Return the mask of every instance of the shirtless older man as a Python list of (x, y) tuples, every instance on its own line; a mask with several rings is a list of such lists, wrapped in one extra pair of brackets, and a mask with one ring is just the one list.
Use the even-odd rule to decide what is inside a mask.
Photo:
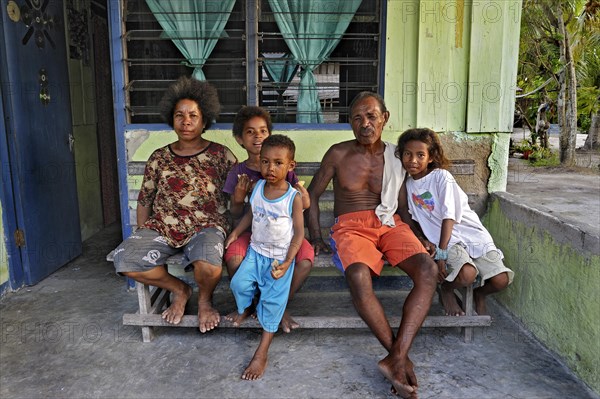
[[(400, 188), (404, 174), (401, 165), (394, 156), (395, 145), (381, 141), (382, 130), (390, 117), (382, 98), (375, 93), (361, 92), (350, 105), (350, 122), (356, 139), (333, 145), (324, 156), (319, 169), (309, 187), (311, 206), (308, 211), (308, 225), (310, 237), (317, 255), (319, 251), (330, 252), (322, 238), (319, 217), (319, 198), (332, 178), (334, 186), (334, 212), (336, 219), (330, 240), (335, 264), (344, 270), (356, 310), (389, 354), (378, 363), (380, 371), (392, 384), (397, 394), (406, 398), (416, 398), (418, 383), (408, 354), (414, 339), (429, 310), (435, 290), (437, 267), (421, 243), (395, 212), (399, 204)], [(408, 274), (414, 282), (414, 286), (404, 303), (402, 320), (395, 337), (381, 304), (373, 292), (371, 274), (379, 275), (384, 263), (382, 257)]]

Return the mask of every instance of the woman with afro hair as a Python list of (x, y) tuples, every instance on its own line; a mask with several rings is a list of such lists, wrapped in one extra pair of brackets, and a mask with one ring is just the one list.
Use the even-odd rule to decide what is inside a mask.
[(147, 161), (137, 207), (137, 228), (131, 236), (122, 242), (116, 250), (114, 262), (117, 273), (127, 276), (139, 282), (169, 290), (172, 295), (171, 305), (162, 313), (162, 318), (169, 323), (176, 325), (181, 322), (186, 304), (192, 293), (192, 287), (169, 273), (164, 265), (168, 257), (182, 250), (185, 256), (186, 271), (193, 270), (194, 278), (199, 288), (198, 301), (198, 317), (199, 329), (202, 333), (212, 330), (219, 324), (220, 314), (212, 305), (213, 292), (221, 277), (222, 269), (223, 243), (230, 227), (227, 212), (227, 199), (222, 190), (229, 170), (238, 162), (228, 147), (207, 140), (201, 136), (218, 117), (220, 106), (216, 89), (208, 82), (182, 76), (167, 89), (159, 105), (160, 112), (166, 123), (173, 128), (178, 137), (176, 141), (154, 151)]

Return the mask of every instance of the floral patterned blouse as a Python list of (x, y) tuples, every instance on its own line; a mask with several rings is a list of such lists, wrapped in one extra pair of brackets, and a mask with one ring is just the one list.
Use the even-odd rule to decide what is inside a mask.
[(207, 148), (192, 156), (179, 156), (172, 151), (170, 145), (155, 150), (149, 158), (146, 164), (142, 185), (138, 198), (138, 205), (151, 207), (151, 215), (142, 227), (155, 230), (165, 237), (168, 244), (174, 247), (181, 247), (188, 243), (194, 234), (206, 228), (215, 227), (227, 234), (230, 226), (226, 195), (222, 191), (228, 172), (237, 162), (235, 155), (226, 147), (212, 141)]

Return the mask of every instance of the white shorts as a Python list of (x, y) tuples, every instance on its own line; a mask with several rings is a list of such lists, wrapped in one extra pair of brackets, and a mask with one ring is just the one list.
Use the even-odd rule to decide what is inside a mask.
[(472, 259), (463, 246), (457, 244), (450, 247), (448, 254), (448, 258), (446, 262), (447, 274), (446, 281), (454, 281), (461, 269), (466, 264), (472, 264), (476, 269), (478, 274), (473, 287), (478, 287), (483, 286), (486, 280), (501, 273), (506, 272), (509, 278), (509, 284), (513, 282), (514, 272), (505, 266), (502, 260), (503, 257), (501, 252), (497, 250), (493, 250), (478, 258)]

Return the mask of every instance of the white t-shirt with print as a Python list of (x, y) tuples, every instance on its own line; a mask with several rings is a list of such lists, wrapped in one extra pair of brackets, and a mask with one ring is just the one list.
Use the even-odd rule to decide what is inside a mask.
[(497, 250), (489, 233), (482, 224), (476, 213), (469, 207), (467, 195), (459, 186), (451, 173), (443, 169), (435, 169), (419, 180), (414, 180), (411, 176), (407, 176), (406, 182), (409, 210), (413, 219), (419, 223), (427, 239), (435, 245), (439, 245), (442, 223), (443, 219), (451, 219), (456, 222), (453, 228), (448, 248), (456, 244), (461, 244), (473, 259), (478, 258), (492, 250)]

